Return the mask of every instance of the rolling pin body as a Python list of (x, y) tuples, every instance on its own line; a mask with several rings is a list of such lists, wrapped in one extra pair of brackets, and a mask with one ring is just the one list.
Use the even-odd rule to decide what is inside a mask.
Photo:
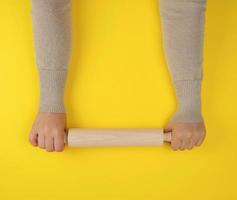
[(153, 128), (139, 128), (135, 129), (133, 128), (70, 128), (65, 138), (65, 143), (70, 147), (85, 147), (108, 146), (158, 146), (162, 145), (164, 141), (169, 142), (171, 141), (171, 133), (163, 133), (163, 129)]

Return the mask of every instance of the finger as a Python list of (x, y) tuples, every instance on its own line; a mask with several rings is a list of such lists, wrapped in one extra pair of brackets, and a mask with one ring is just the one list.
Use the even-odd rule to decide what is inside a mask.
[(43, 149), (45, 148), (45, 140), (44, 135), (40, 134), (38, 137), (38, 146)]
[(195, 144), (193, 140), (190, 140), (187, 146), (188, 151), (189, 150), (193, 149), (194, 145)]
[(53, 147), (53, 137), (49, 137), (51, 136), (45, 138), (45, 147), (48, 152), (52, 152), (54, 150)]
[(54, 145), (55, 151), (59, 152), (63, 151), (64, 147), (64, 137), (60, 136), (54, 136)]
[(55, 144), (54, 140), (54, 136), (52, 139), (53, 150), (55, 151), (55, 147), (54, 142)]
[(196, 143), (195, 145), (197, 146), (201, 146), (201, 145), (203, 142), (205, 138), (205, 132), (201, 138), (200, 136), (200, 138)]
[(184, 140), (181, 140), (179, 149), (182, 151), (185, 150), (186, 144)]
[(29, 140), (30, 142), (33, 146), (37, 146), (38, 144), (37, 139), (38, 135), (37, 132), (31, 132), (29, 136)]
[(171, 145), (172, 149), (176, 151), (177, 150), (180, 148), (181, 144), (181, 140), (175, 137), (172, 137), (171, 141)]

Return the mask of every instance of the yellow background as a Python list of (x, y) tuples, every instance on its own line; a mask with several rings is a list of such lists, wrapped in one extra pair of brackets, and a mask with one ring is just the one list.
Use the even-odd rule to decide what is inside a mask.
[[(0, 119), (1, 126), (0, 137), (0, 199), (48, 200), (75, 199), (92, 200), (96, 199), (129, 200), (166, 200), (171, 199), (194, 200), (225, 199), (232, 200), (237, 199), (236, 181), (237, 175), (237, 149), (236, 145), (237, 99), (236, 89), (237, 85), (237, 0), (209, 0), (207, 5), (204, 59), (204, 74), (202, 96), (202, 107), (207, 129), (207, 136), (202, 146), (191, 151), (172, 151), (168, 144), (158, 147), (96, 148), (68, 149), (61, 153), (48, 153), (38, 148), (32, 147), (28, 141), (28, 135), (37, 112), (38, 100), (38, 76), (34, 58), (33, 40), (30, 10), (31, 5), (29, 0), (6, 0), (0, 2)], [(161, 45), (161, 30), (158, 6), (156, 0), (74, 0), (73, 5), (73, 52), (70, 66), (65, 98), (68, 115), (68, 127), (163, 127), (176, 108), (176, 103)]]

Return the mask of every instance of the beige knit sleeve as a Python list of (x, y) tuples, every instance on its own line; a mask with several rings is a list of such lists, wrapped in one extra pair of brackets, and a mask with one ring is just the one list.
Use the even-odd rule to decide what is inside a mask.
[(71, 41), (71, 0), (31, 0), (32, 4), (32, 8), (31, 12), (33, 29), (34, 40), (35, 54), (36, 63), (38, 68), (40, 83), (40, 91), (39, 112), (65, 112), (64, 99), (64, 90), (66, 81), (67, 73), (67, 69), (70, 57)]
[(202, 122), (203, 118), (201, 110), (201, 85), (203, 76), (202, 70), (203, 56), (204, 26), (205, 22), (206, 0), (160, 0), (160, 11), (163, 36), (163, 45), (166, 59), (169, 70), (170, 70), (178, 102), (178, 108), (174, 115), (171, 117), (170, 121), (181, 122)]

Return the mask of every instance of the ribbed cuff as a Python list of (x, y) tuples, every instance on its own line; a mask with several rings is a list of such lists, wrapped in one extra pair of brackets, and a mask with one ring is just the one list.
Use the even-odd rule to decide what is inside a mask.
[(178, 80), (174, 81), (175, 91), (176, 89), (176, 95), (178, 103), (178, 108), (175, 114), (172, 116), (170, 121), (175, 122), (203, 122), (203, 117), (201, 111), (201, 86), (202, 80), (200, 79), (196, 79), (198, 80)]
[(66, 81), (67, 71), (65, 70), (57, 70), (43, 69), (39, 69), (40, 87), (40, 92), (39, 111), (42, 112), (52, 112), (63, 113), (65, 112), (64, 99), (64, 90)]

